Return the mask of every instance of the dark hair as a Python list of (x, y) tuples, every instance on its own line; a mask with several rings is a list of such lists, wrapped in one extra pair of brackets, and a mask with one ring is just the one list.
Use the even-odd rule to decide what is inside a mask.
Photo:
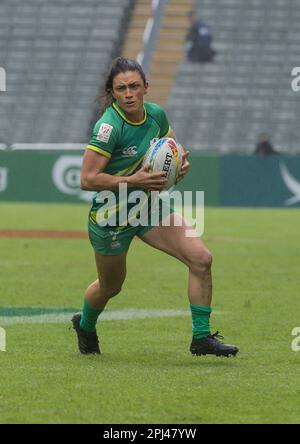
[(140, 64), (134, 60), (123, 58), (125, 57), (119, 57), (114, 59), (110, 68), (107, 77), (105, 84), (104, 91), (105, 91), (103, 96), (101, 96), (102, 100), (101, 113), (102, 115), (106, 109), (113, 103), (114, 99), (112, 95), (113, 85), (113, 81), (116, 76), (121, 73), (124, 73), (128, 71), (137, 71), (140, 75), (145, 86), (147, 82), (146, 76)]

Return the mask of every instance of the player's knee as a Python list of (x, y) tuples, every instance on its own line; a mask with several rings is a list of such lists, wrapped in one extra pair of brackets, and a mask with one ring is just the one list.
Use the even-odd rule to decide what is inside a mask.
[(204, 270), (209, 270), (210, 272), (212, 265), (212, 255), (209, 251), (205, 251), (200, 254), (199, 262), (202, 267), (206, 269)]
[(210, 272), (212, 265), (212, 257), (211, 253), (207, 250), (200, 250), (193, 254), (190, 269), (197, 274), (200, 273)]
[(110, 297), (114, 297), (116, 296), (121, 292), (122, 288), (121, 286), (119, 287), (117, 287), (112, 289)]
[(97, 297), (96, 298), (100, 296), (100, 291), (99, 280), (96, 280), (87, 287), (86, 291), (86, 295), (89, 297), (93, 298)]
[(124, 274), (124, 277), (120, 277), (114, 282), (111, 281), (107, 282), (104, 280), (100, 281), (100, 292), (104, 298), (108, 300), (111, 298), (116, 296), (121, 292), (124, 281), (126, 276)]
[(105, 294), (107, 298), (108, 299), (109, 299), (116, 296), (120, 293), (122, 289), (122, 285), (116, 285), (116, 286), (108, 288), (105, 290)]

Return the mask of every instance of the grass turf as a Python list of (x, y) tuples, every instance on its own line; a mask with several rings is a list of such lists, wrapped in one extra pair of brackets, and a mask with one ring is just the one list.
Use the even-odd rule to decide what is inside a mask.
[[(297, 233), (300, 221), (300, 210), (211, 209), (206, 210), (204, 240), (214, 255), (214, 307), (219, 314), (212, 316), (212, 327), (224, 334), (226, 340), (239, 346), (241, 352), (236, 359), (208, 357), (194, 358), (188, 352), (191, 335), (191, 323), (189, 317), (99, 322), (103, 354), (99, 357), (78, 355), (74, 333), (65, 324), (22, 324), (6, 326), (7, 352), (0, 352), (0, 423), (7, 423), (172, 423), (300, 423), (298, 404), (300, 385), (298, 374), (300, 354), (291, 350), (291, 330), (300, 324), (300, 301), (298, 296), (299, 256), (300, 241)], [(85, 286), (95, 277), (93, 255), (88, 240), (0, 239), (0, 295), (2, 307), (80, 307)], [(181, 263), (135, 240), (128, 256), (128, 275), (122, 294), (110, 302), (109, 308), (180, 309), (189, 307), (186, 295), (187, 271)], [(39, 229), (85, 229), (87, 205), (56, 205), (0, 204), (0, 228)]]

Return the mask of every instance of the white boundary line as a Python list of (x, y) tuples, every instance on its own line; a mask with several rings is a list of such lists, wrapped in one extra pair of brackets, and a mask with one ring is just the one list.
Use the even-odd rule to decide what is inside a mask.
[(77, 150), (84, 151), (86, 147), (87, 144), (73, 143), (15, 143), (10, 146), (10, 150), (57, 150), (61, 151), (70, 150)]
[[(186, 316), (190, 315), (190, 310), (156, 310), (134, 309), (125, 309), (123, 310), (118, 310), (106, 311), (100, 316), (99, 320), (104, 321), (125, 320), (129, 320), (153, 318), (174, 317)], [(57, 324), (70, 322), (73, 313), (52, 313), (54, 314), (23, 316), (4, 316), (0, 317), (0, 325), (33, 324), (39, 324), (50, 323)], [(223, 315), (230, 312), (213, 311), (213, 314), (219, 315), (219, 313)]]

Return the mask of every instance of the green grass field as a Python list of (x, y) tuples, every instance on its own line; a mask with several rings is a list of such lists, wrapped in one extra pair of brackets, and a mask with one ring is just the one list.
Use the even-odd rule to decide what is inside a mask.
[[(87, 240), (0, 238), (0, 326), (5, 327), (7, 339), (6, 352), (0, 352), (0, 423), (170, 423), (174, 424), (197, 423), (300, 423), (299, 399), (300, 393), (300, 354), (291, 350), (292, 329), (300, 325), (299, 275), (300, 210), (224, 209), (206, 209), (204, 239), (213, 254), (214, 297), (212, 323), (213, 330), (220, 330), (227, 342), (236, 344), (242, 350), (236, 358), (194, 357), (188, 351), (191, 338), (191, 321), (188, 311), (186, 268), (175, 260), (137, 241), (133, 242), (128, 259), (128, 275), (122, 294), (110, 302), (107, 313), (113, 318), (100, 321), (98, 325), (103, 355), (99, 356), (83, 356), (78, 353), (74, 331), (69, 330), (70, 323), (56, 320), (55, 314), (44, 322), (36, 324), (34, 313), (46, 313), (57, 307), (57, 318), (65, 311), (80, 309), (85, 287), (96, 278), (92, 250)], [(0, 208), (0, 228), (85, 230), (88, 207), (83, 205), (2, 204)], [(139, 317), (120, 320), (114, 318), (114, 313), (144, 313), (153, 312), (153, 317)], [(9, 307), (23, 308), (24, 318), (7, 316)], [(177, 316), (157, 317), (157, 310), (181, 310)]]

